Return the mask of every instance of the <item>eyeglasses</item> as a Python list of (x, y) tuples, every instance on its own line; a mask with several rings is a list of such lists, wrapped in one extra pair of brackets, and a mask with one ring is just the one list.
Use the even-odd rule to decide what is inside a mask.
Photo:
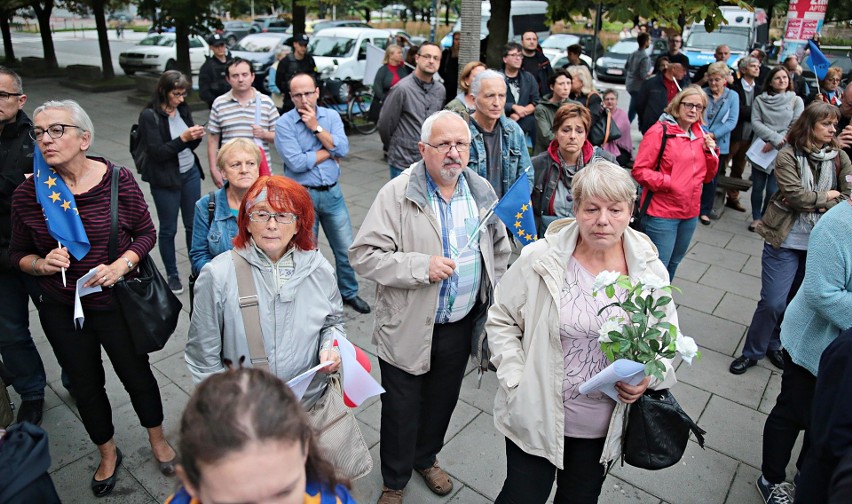
[(47, 129), (36, 127), (30, 130), (29, 134), (32, 139), (36, 141), (41, 141), (45, 132), (50, 136), (49, 137), (55, 140), (62, 137), (66, 128), (76, 128), (85, 131), (81, 127), (74, 125), (57, 123), (58, 124), (49, 125)]
[(419, 53), (416, 55), (420, 58), (428, 60), (440, 61), (441, 57), (440, 55), (431, 55), (419, 54)]
[(435, 149), (442, 154), (447, 154), (454, 147), (458, 153), (469, 151), (470, 147), (470, 143), (465, 143), (461, 142), (456, 144), (444, 143), (438, 145), (434, 145), (424, 142), (424, 144), (429, 146)]
[(5, 100), (5, 99), (9, 99), (11, 97), (19, 97), (24, 95), (21, 93), (16, 93), (0, 92), (0, 99)]
[(302, 93), (290, 93), (291, 99), (296, 100), (296, 99), (301, 100), (306, 98), (312, 95), (316, 92), (316, 87), (313, 91)]
[(681, 102), (681, 106), (688, 110), (694, 110), (700, 112), (704, 110), (704, 105), (695, 103)]
[(297, 219), (297, 215), (288, 212), (276, 213), (261, 211), (249, 212), (249, 219), (253, 222), (261, 222), (265, 223), (274, 218), (278, 224), (293, 224)]
[(176, 98), (184, 98), (188, 96), (188, 93), (184, 92), (172, 91), (170, 94)]
[(827, 82), (835, 82), (837, 83), (841, 82), (841, 78), (836, 78), (836, 77), (834, 78), (828, 78), (824, 80)]

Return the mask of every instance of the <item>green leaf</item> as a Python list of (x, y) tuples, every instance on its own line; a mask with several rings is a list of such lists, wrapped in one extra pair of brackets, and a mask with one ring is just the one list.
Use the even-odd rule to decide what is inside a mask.
[(610, 298), (613, 298), (615, 295), (615, 289), (614, 285), (610, 285), (606, 286), (605, 291), (606, 295)]
[(620, 288), (627, 290), (631, 289), (632, 286), (629, 277), (625, 275), (621, 275), (616, 283)]
[(639, 324), (641, 324), (646, 321), (646, 317), (644, 314), (640, 313), (634, 313), (631, 317), (631, 322)]
[(655, 339), (650, 339), (649, 344), (650, 348), (652, 349), (654, 353), (658, 353), (660, 350), (660, 343), (659, 341)]
[(655, 305), (656, 307), (668, 305), (672, 300), (672, 298), (667, 296), (661, 296), (661, 297), (657, 299)]

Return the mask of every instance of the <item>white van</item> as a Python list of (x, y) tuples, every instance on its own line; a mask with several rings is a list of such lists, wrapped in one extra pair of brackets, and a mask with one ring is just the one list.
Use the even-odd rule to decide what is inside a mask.
[[(547, 37), (550, 32), (546, 22), (547, 8), (548, 4), (544, 1), (514, 0), (511, 4), (508, 40), (519, 41), (523, 33), (531, 30), (537, 32), (540, 40)], [(481, 5), (481, 22), (480, 39), (484, 39), (489, 34), (487, 25), (491, 15), (491, 1), (483, 1)], [(461, 31), (461, 18), (459, 18), (454, 25), (450, 33), (441, 40), (442, 47), (450, 47), (452, 43), (452, 33)]]
[(351, 79), (359, 81), (363, 80), (367, 56), (367, 45), (371, 44), (382, 49), (386, 47), (391, 34), (387, 30), (353, 27), (343, 27), (339, 28), (327, 28), (312, 37), (308, 47), (308, 53), (312, 55), (320, 75), (320, 80), (333, 79)]

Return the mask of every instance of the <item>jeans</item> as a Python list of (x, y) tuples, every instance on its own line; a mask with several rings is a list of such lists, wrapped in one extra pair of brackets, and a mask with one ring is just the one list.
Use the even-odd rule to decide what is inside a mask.
[(395, 178), (401, 174), (404, 170), (404, 168), (399, 168), (392, 165), (389, 165), (390, 177), (391, 180)]
[(715, 199), (717, 185), (719, 176), (724, 174), (728, 156), (726, 153), (719, 156), (719, 170), (712, 180), (708, 183), (702, 185), (702, 191), (700, 209), (700, 215), (707, 216), (711, 216)]
[(599, 462), (603, 450), (605, 438), (585, 439), (564, 437), (564, 448), (563, 469), (559, 470), (545, 458), (528, 454), (507, 438), (506, 443), (507, 465), (507, 476), (502, 489), (494, 504), (542, 504), (546, 502), (551, 491), (555, 473), (557, 488), (553, 504), (596, 504), (606, 475), (604, 468)]
[(200, 197), (200, 171), (197, 165), (185, 173), (181, 174), (181, 187), (177, 189), (165, 188), (151, 186), (151, 192), (157, 211), (159, 222), (158, 242), (160, 254), (169, 278), (178, 276), (175, 246), (175, 238), (177, 231), (177, 224), (178, 212), (180, 212), (185, 230), (186, 245), (188, 251), (192, 241), (192, 229), (196, 203)]
[(348, 259), (348, 250), (353, 241), (352, 227), (348, 210), (339, 183), (324, 191), (307, 188), (312, 199), (316, 218), (313, 229), (315, 240), (318, 240), (318, 230), (320, 223), (332, 249), (335, 261), (338, 285), (339, 290), (343, 299), (350, 299), (356, 297), (359, 289), (355, 274)]
[(636, 117), (637, 116), (636, 105), (640, 100), (640, 91), (634, 92), (629, 92), (630, 100), (627, 113), (628, 113), (628, 119), (631, 124)]
[(46, 376), (42, 361), (29, 331), (29, 297), (33, 296), (34, 304), (37, 300), (38, 288), (34, 278), (20, 271), (13, 270), (0, 272), (0, 345), (0, 356), (9, 372), (14, 375), (12, 385), (23, 401), (43, 399), (46, 382)]
[(759, 220), (765, 212), (770, 198), (778, 189), (777, 184), (776, 177), (773, 170), (772, 174), (767, 174), (757, 169), (752, 169), (752, 176), (751, 203), (753, 220)]
[(669, 272), (670, 282), (674, 279), (676, 270), (686, 253), (697, 224), (697, 217), (686, 219), (677, 219), (654, 217), (646, 214), (642, 222), (645, 234), (649, 236), (658, 249), (659, 257)]
[(769, 350), (774, 351), (781, 349), (780, 334), (780, 327), (786, 307), (797, 291), (804, 276), (807, 251), (780, 248), (776, 249), (765, 242), (762, 256), (761, 295), (746, 337), (742, 355), (755, 360), (761, 360)]

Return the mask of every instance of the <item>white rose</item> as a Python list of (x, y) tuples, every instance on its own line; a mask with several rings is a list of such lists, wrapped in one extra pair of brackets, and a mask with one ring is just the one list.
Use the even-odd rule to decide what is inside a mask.
[(622, 328), (622, 318), (611, 318), (604, 322), (601, 326), (598, 332), (599, 336), (598, 341), (601, 343), (611, 343), (612, 341), (609, 335), (609, 331), (614, 331), (621, 332)]
[(612, 271), (604, 270), (597, 275), (594, 282), (592, 289), (593, 292), (597, 292), (603, 290), (608, 286), (616, 283), (621, 275), (618, 271)]
[(693, 338), (683, 335), (679, 335), (675, 341), (676, 349), (684, 361), (691, 365), (693, 358), (698, 354), (698, 347)]
[(666, 280), (658, 276), (651, 274), (647, 274), (637, 279), (637, 282), (640, 282), (644, 285), (643, 289), (649, 291), (658, 290), (665, 287), (667, 287), (671, 284)]

